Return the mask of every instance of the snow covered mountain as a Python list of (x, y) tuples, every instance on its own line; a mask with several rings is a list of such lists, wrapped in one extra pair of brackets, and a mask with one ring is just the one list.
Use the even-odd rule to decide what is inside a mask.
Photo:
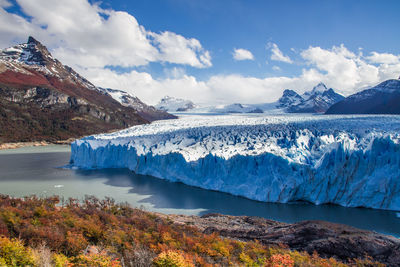
[(261, 201), (274, 202), (306, 201), (318, 204), (331, 203), (352, 207), (359, 206), (400, 211), (400, 126), (400, 118), (396, 116), (323, 116), (292, 115), (280, 116), (253, 116), (236, 114), (229, 116), (185, 116), (181, 119), (155, 122), (147, 125), (135, 126), (119, 132), (88, 137), (76, 141), (72, 144), (71, 165), (80, 168), (128, 168), (139, 174), (150, 175), (172, 181), (179, 181), (189, 185), (226, 192)]
[(165, 96), (165, 97), (161, 99), (159, 103), (155, 106), (157, 109), (172, 112), (179, 112), (190, 111), (190, 110), (195, 108), (196, 106), (195, 105), (192, 101), (168, 96)]
[(7, 142), (45, 140), (51, 141), (120, 129), (139, 124), (148, 123), (152, 117), (129, 106), (122, 105), (111, 97), (103, 92), (71, 68), (63, 64), (52, 56), (46, 47), (31, 36), (26, 43), (0, 50), (0, 115), (0, 143)]
[(329, 114), (400, 114), (400, 79), (392, 79), (383, 82), (374, 87), (371, 88), (352, 95), (341, 101), (335, 104), (328, 109), (326, 113)]
[(290, 106), (294, 106), (298, 105), (304, 101), (304, 100), (299, 94), (294, 91), (289, 89), (285, 89), (282, 96), (278, 101), (278, 104), (275, 106), (278, 108), (282, 108), (286, 109), (292, 107)]
[(263, 113), (263, 110), (257, 107), (255, 107), (252, 105), (244, 105), (239, 103), (235, 103), (233, 104), (222, 106), (218, 106), (210, 109), (209, 112), (216, 113)]
[(336, 92), (331, 88), (328, 89), (323, 83), (319, 83), (310, 91), (306, 92), (301, 96), (292, 90), (286, 89), (283, 94), (283, 95), (278, 101), (277, 108), (283, 108), (286, 112), (291, 113), (322, 113), (328, 110), (330, 106), (344, 99), (344, 97)]
[(35, 39), (30, 36), (27, 43), (20, 44), (0, 51), (0, 60), (2, 77), (1, 81), (5, 82), (29, 84), (31, 82), (35, 83), (52, 84), (53, 86), (57, 83), (68, 83), (75, 86), (93, 90), (96, 90), (95, 86), (71, 68), (63, 64), (52, 56), (45, 46)]
[(124, 106), (132, 108), (137, 111), (139, 115), (148, 120), (151, 121), (163, 119), (172, 119), (177, 117), (171, 114), (170, 114), (165, 111), (156, 109), (155, 107), (146, 104), (142, 102), (139, 98), (128, 93), (124, 91), (115, 89), (105, 88), (98, 87), (98, 89), (105, 94), (110, 96)]

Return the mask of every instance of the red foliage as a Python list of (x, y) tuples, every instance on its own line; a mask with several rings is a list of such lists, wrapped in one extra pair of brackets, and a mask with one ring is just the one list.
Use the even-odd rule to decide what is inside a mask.
[(32, 70), (26, 70), (31, 74), (28, 74), (7, 70), (4, 72), (0, 73), (0, 83), (8, 85), (21, 86), (50, 86), (50, 84), (46, 77), (40, 73)]

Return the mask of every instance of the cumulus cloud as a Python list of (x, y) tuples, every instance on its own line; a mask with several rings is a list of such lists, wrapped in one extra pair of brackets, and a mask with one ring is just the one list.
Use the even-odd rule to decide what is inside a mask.
[(267, 46), (268, 50), (269, 48), (271, 52), (272, 53), (270, 57), (271, 60), (284, 62), (287, 63), (293, 63), (289, 56), (283, 54), (283, 53), (275, 43), (268, 43)]
[(234, 49), (233, 54), (234, 61), (235, 60), (239, 61), (244, 60), (254, 60), (254, 56), (253, 55), (249, 50), (243, 49)]
[[(319, 82), (321, 77), (317, 77), (313, 71), (309, 72), (304, 71), (299, 77), (283, 77), (285, 76), (264, 78), (246, 77), (238, 74), (224, 75), (215, 75), (204, 81), (200, 81), (196, 77), (185, 74), (180, 70), (167, 70), (172, 74), (165, 79), (156, 79), (146, 72), (139, 72), (135, 70), (125, 73), (118, 73), (109, 69), (95, 68), (83, 69), (78, 71), (95, 84), (103, 87), (118, 88), (137, 96), (148, 104), (156, 104), (162, 96), (168, 95), (192, 100), (200, 104), (206, 105), (223, 104), (236, 102), (243, 103), (265, 103), (277, 100), (281, 95), (284, 88), (292, 88), (302, 92), (311, 88)], [(179, 75), (173, 76), (175, 72)]]
[(361, 53), (355, 53), (347, 49), (343, 44), (327, 49), (319, 47), (310, 47), (301, 51), (300, 56), (303, 67), (299, 75), (291, 77), (280, 76), (263, 78), (247, 77), (239, 74), (221, 75), (214, 75), (204, 81), (199, 81), (196, 77), (188, 75), (181, 69), (172, 69), (167, 71), (167, 79), (156, 79), (147, 73), (142, 73), (134, 71), (124, 74), (118, 74), (110, 70), (101, 70), (84, 73), (89, 79), (99, 85), (123, 89), (137, 95), (148, 103), (155, 104), (163, 95), (170, 95), (182, 98), (190, 99), (198, 103), (219, 104), (239, 102), (240, 103), (264, 103), (276, 101), (281, 95), (285, 88), (293, 89), (300, 93), (309, 90), (318, 83), (322, 81), (328, 86), (345, 95), (351, 94), (370, 86), (374, 86), (383, 80), (395, 78), (400, 74), (400, 64), (394, 61), (390, 64), (386, 63), (372, 64), (368, 56), (364, 57)]
[(181, 64), (187, 64), (191, 66), (200, 68), (207, 67), (211, 67), (211, 58), (208, 51), (205, 51), (198, 40), (193, 38), (189, 39), (175, 33), (166, 31), (160, 34), (153, 33), (149, 33), (150, 36), (154, 38), (154, 44), (160, 49), (159, 60), (167, 62)]
[(395, 55), (387, 53), (385, 53), (371, 52), (371, 55), (366, 58), (370, 61), (369, 62), (377, 64), (383, 63), (384, 64), (395, 64), (400, 63), (400, 55)]
[(347, 95), (366, 87), (371, 86), (381, 81), (397, 77), (400, 72), (400, 62), (395, 60), (389, 61), (392, 57), (387, 54), (383, 57), (375, 53), (372, 53), (373, 58), (375, 59), (374, 63), (382, 63), (380, 64), (370, 64), (371, 57), (364, 57), (362, 53), (356, 54), (354, 52), (350, 51), (343, 45), (338, 46), (334, 46), (330, 49), (324, 49), (320, 47), (311, 47), (301, 52), (301, 56), (311, 68), (315, 68), (315, 75), (319, 77), (328, 85)]
[[(28, 18), (6, 11), (12, 2), (0, 0), (0, 46), (6, 47), (25, 40), (29, 34), (34, 36), (48, 46), (55, 57), (74, 68), (96, 85), (124, 90), (138, 96), (147, 103), (154, 104), (163, 96), (168, 95), (192, 100), (198, 103), (218, 104), (238, 102), (243, 103), (263, 103), (275, 101), (281, 96), (283, 89), (290, 88), (301, 93), (310, 89), (321, 81), (341, 93), (348, 95), (369, 86), (373, 86), (384, 80), (398, 77), (400, 73), (399, 55), (385, 53), (371, 52), (364, 56), (361, 51), (353, 52), (342, 45), (325, 48), (311, 46), (303, 50), (298, 48), (291, 50), (296, 58), (296, 67), (300, 68), (300, 74), (289, 77), (284, 76), (266, 77), (248, 77), (238, 74), (219, 75), (215, 73), (204, 81), (186, 73), (184, 67), (204, 68), (212, 66), (210, 52), (203, 48), (199, 40), (183, 36), (166, 30), (158, 33), (145, 29), (133, 16), (125, 12), (103, 9), (95, 4), (91, 4), (85, 0), (16, 0)], [(146, 65), (150, 62), (169, 62), (179, 66), (164, 66), (165, 78), (156, 78), (144, 71), (132, 70), (123, 73), (107, 66), (130, 67)], [(283, 53), (276, 44), (269, 42), (270, 60), (293, 63), (292, 59)], [(250, 51), (243, 49), (236, 49), (233, 55), (237, 54), (237, 60), (254, 58)], [(279, 66), (273, 66), (274, 71)]]
[(189, 38), (170, 32), (155, 33), (147, 30), (139, 24), (135, 17), (126, 12), (102, 9), (96, 4), (91, 4), (86, 0), (61, 0), (57, 1), (49, 0), (16, 0), (25, 15), (30, 16), (30, 20), (18, 15), (7, 12), (4, 8), (8, 2), (2, 0), (0, 7), (0, 25), (1, 46), (11, 45), (17, 40), (25, 41), (28, 35), (32, 35), (48, 45), (52, 50), (53, 54), (63, 62), (72, 66), (98, 67), (111, 66), (118, 66), (129, 67), (145, 65), (151, 62), (167, 62), (192, 66), (198, 68), (203, 68), (212, 66), (210, 53), (204, 49), (197, 39)]

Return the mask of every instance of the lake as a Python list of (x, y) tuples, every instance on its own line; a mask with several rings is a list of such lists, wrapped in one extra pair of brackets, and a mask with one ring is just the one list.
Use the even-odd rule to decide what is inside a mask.
[(358, 228), (371, 230), (400, 237), (400, 215), (395, 212), (360, 208), (347, 208), (334, 205), (315, 205), (306, 203), (282, 204), (259, 202), (219, 192), (205, 190), (178, 183), (174, 183), (155, 178), (150, 176), (138, 175), (126, 169), (84, 170), (74, 170), (62, 167), (69, 163), (70, 153), (70, 146), (59, 146), (28, 147), (10, 150), (0, 150), (0, 194), (6, 194), (17, 197), (33, 195), (42, 196), (58, 195), (65, 198), (71, 197), (81, 199), (86, 195), (94, 195), (99, 198), (112, 197), (118, 202), (127, 202), (134, 207), (140, 207), (146, 210), (170, 214), (202, 215), (208, 213), (219, 213), (233, 215), (240, 215), (257, 216), (290, 223), (305, 220), (322, 220), (351, 225)]

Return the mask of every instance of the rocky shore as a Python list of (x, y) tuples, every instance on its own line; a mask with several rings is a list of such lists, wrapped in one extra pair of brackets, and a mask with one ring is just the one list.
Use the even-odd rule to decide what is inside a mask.
[(210, 234), (215, 232), (224, 237), (237, 239), (243, 241), (257, 240), (266, 245), (282, 245), (291, 249), (301, 251), (306, 251), (311, 254), (315, 251), (321, 256), (327, 258), (333, 257), (339, 260), (345, 261), (350, 258), (364, 258), (368, 256), (375, 260), (390, 266), (400, 266), (400, 239), (390, 236), (351, 227), (346, 225), (333, 223), (322, 221), (305, 221), (291, 224), (279, 222), (257, 217), (239, 216), (232, 216), (217, 214), (209, 214), (202, 216), (169, 215), (157, 214), (162, 217), (165, 217), (177, 224), (194, 226), (204, 233)]

